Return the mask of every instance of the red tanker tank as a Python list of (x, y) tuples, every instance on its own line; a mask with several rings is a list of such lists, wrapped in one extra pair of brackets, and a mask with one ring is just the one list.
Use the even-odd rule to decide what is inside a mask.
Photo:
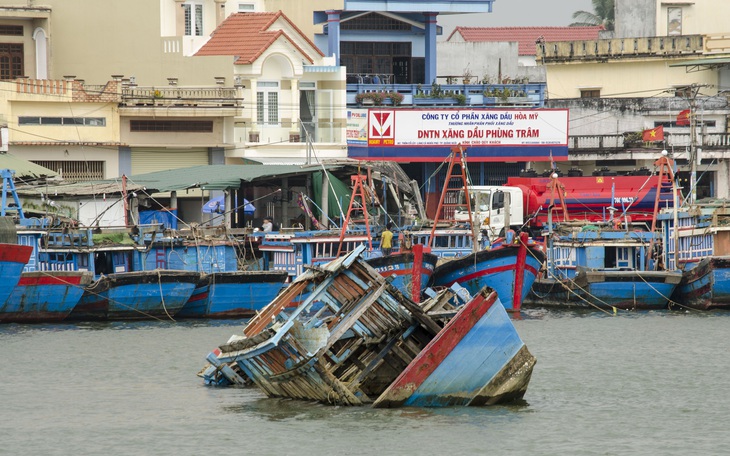
[[(625, 212), (632, 221), (648, 221), (652, 219), (657, 189), (662, 188), (662, 201), (672, 202), (671, 186), (659, 186), (658, 175), (643, 175), (621, 176), (600, 175), (587, 177), (560, 177), (559, 181), (565, 188), (565, 204), (571, 219), (596, 221), (605, 220), (610, 216), (607, 208), (612, 207), (616, 208), (616, 217), (620, 216)], [(557, 199), (558, 195), (552, 195), (549, 189), (550, 177), (509, 177), (506, 186), (521, 188), (523, 195), (523, 205), (526, 218), (538, 214), (531, 223), (534, 227), (543, 225), (547, 219), (547, 211), (551, 198)]]

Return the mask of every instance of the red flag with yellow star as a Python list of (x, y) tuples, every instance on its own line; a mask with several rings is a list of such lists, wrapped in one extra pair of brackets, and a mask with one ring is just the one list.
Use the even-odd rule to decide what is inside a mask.
[(646, 142), (663, 141), (664, 137), (663, 126), (660, 125), (652, 129), (643, 131), (642, 139)]
[(681, 126), (685, 126), (690, 125), (690, 116), (691, 114), (689, 109), (685, 109), (678, 114), (676, 121), (676, 125)]

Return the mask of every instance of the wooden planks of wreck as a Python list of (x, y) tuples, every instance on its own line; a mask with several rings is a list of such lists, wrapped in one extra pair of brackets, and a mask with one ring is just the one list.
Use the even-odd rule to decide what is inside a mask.
[[(311, 400), (329, 404), (358, 405), (375, 403), (381, 406), (416, 405), (481, 405), (523, 396), (535, 361), (521, 342), (495, 292), (484, 290), (480, 293), (458, 312), (449, 307), (460, 295), (458, 290), (442, 290), (420, 306), (407, 298), (361, 258), (362, 248), (323, 267), (311, 269), (303, 274), (248, 323), (242, 337), (235, 336), (208, 356), (209, 366), (200, 373), (210, 385), (255, 383), (267, 396)], [(413, 379), (414, 374), (428, 371), (428, 375)], [(293, 311), (289, 305), (293, 302), (302, 302)], [(457, 315), (443, 327), (439, 322), (450, 318)], [(403, 392), (410, 389), (412, 393), (404, 397)]]

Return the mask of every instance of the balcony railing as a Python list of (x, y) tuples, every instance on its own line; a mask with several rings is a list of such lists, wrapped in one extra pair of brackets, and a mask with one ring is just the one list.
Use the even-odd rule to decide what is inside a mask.
[[(390, 84), (352, 83), (346, 85), (348, 107), (355, 107), (359, 105), (356, 100), (357, 94), (376, 93), (386, 94), (394, 91), (401, 95), (403, 99), (399, 106), (411, 107), (458, 106), (481, 107), (519, 107), (536, 108), (544, 106), (545, 96), (545, 84), (541, 83), (509, 84), (435, 84), (431, 85), (411, 84)], [(394, 105), (393, 101), (386, 98), (381, 104), (388, 105)]]
[(128, 106), (196, 106), (241, 107), (243, 102), (242, 96), (237, 88), (233, 87), (180, 87), (172, 86), (150, 87), (135, 87), (122, 87), (122, 103)]
[(665, 59), (669, 56), (681, 56), (702, 55), (704, 50), (702, 35), (687, 35), (683, 36), (670, 36), (631, 38), (623, 38), (575, 41), (549, 42), (536, 44), (537, 51), (536, 60), (543, 63), (557, 63), (567, 61), (604, 61), (610, 59), (619, 59), (656, 57)]
[[(632, 149), (653, 148), (665, 148), (669, 150), (675, 148), (685, 148), (690, 147), (690, 134), (665, 133), (666, 142), (649, 143), (643, 142), (641, 138), (635, 139), (637, 135), (623, 134), (599, 135), (570, 135), (569, 140), (569, 148), (571, 152), (616, 151)], [(704, 135), (698, 135), (695, 146), (707, 150), (730, 150), (730, 133), (709, 133)]]

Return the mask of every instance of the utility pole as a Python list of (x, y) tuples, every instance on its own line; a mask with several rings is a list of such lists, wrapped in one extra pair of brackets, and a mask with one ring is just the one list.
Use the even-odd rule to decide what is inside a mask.
[(698, 159), (697, 136), (696, 134), (697, 130), (696, 110), (697, 106), (696, 99), (701, 88), (710, 86), (703, 84), (693, 84), (687, 88), (688, 90), (688, 100), (690, 112), (689, 121), (690, 119), (690, 145), (689, 158), (691, 175), (690, 173), (690, 188), (691, 190), (689, 198), (690, 204), (695, 204), (697, 197), (697, 191), (696, 187), (697, 183), (697, 163)]

